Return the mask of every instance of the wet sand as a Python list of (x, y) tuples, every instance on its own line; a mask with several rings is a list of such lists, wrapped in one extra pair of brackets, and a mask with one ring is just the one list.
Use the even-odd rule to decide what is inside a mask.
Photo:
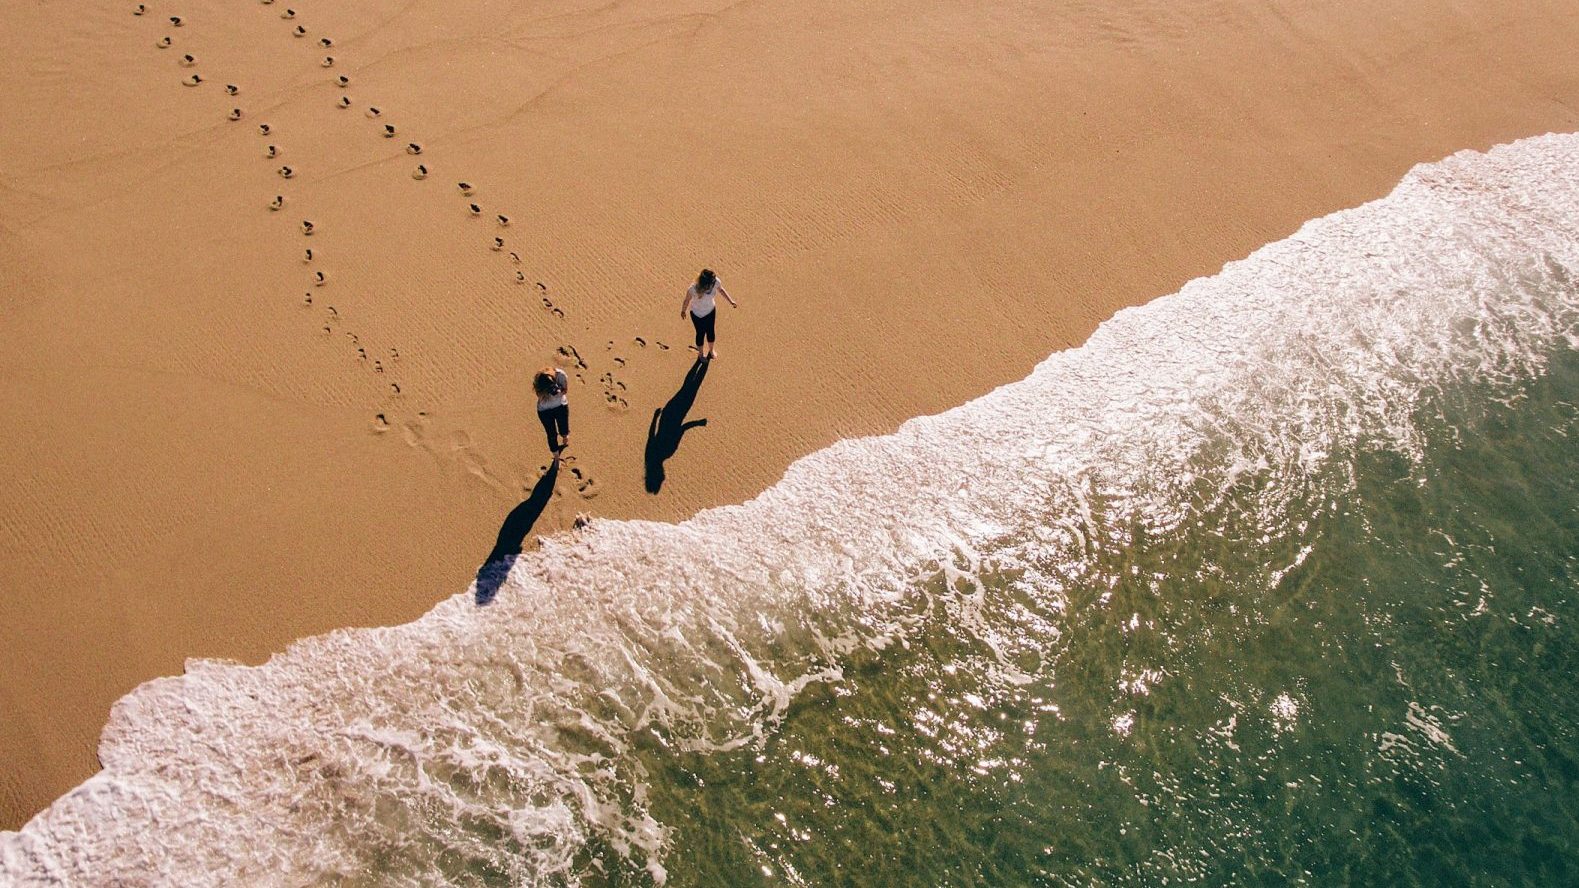
[[(536, 367), (556, 362), (572, 374), (573, 456), (524, 537), (566, 529), (575, 517), (680, 519), (705, 506), (745, 500), (776, 480), (790, 461), (842, 437), (881, 433), (1019, 378), (1051, 351), (1078, 344), (1113, 311), (1166, 294), (1320, 215), (1385, 194), (1412, 164), (1541, 132), (1579, 130), (1579, 20), (1564, 3), (1520, 2), (1481, 12), (1446, 3), (1073, 3), (1054, 9), (938, 3), (821, 4), (329, 3), (298, 0), (291, 20), (281, 4), (103, 3), (15, 8), (0, 42), (7, 95), (0, 136), (0, 622), (0, 827), (13, 828), (93, 771), (98, 730), (116, 697), (199, 656), (258, 662), (296, 638), (341, 626), (402, 623), (466, 587), (548, 462), (527, 384)], [(703, 264), (715, 268), (741, 308), (720, 307), (720, 358), (688, 393), (690, 325), (678, 315), (682, 291)], [(653, 413), (680, 395), (690, 422), (649, 493)]]

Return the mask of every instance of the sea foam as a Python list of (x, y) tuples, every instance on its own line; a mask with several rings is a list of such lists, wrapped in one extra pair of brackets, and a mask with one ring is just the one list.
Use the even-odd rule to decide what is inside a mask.
[[(889, 436), (844, 441), (794, 463), (780, 482), (746, 504), (708, 510), (681, 524), (598, 521), (518, 558), (492, 604), (480, 608), (468, 590), (404, 627), (341, 631), (299, 642), (260, 667), (192, 660), (183, 676), (149, 681), (115, 704), (99, 750), (104, 769), (15, 832), (0, 834), (0, 883), (13, 884), (213, 885), (579, 883), (614, 865), (643, 867), (660, 882), (669, 829), (649, 814), (638, 745), (706, 752), (761, 743), (808, 683), (836, 679), (854, 651), (904, 643), (928, 589), (973, 589), (981, 572), (1089, 559), (1093, 500), (1165, 532), (1246, 473), (1274, 466), (1293, 474), (1318, 470), (1335, 450), (1374, 440), (1407, 454), (1416, 446), (1415, 410), (1459, 382), (1539, 375), (1553, 347), (1579, 347), (1579, 135), (1547, 135), (1414, 168), (1387, 198), (1320, 219), (1166, 298), (1116, 314), (1081, 347), (1052, 355), (1027, 378), (941, 415), (914, 419)], [(1036, 594), (1058, 595), (1050, 580)]]

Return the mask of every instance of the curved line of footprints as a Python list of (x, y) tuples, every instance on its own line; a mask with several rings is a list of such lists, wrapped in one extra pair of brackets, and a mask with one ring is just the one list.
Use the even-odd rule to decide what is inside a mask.
[[(523, 257), (509, 244), (504, 232), (513, 222), (507, 213), (493, 213), (497, 233), (489, 237), (489, 249), (508, 258), (517, 285), (532, 283), (545, 314), (562, 321), (566, 312), (550, 298), (549, 289), (542, 281), (531, 281), (520, 267)], [(343, 319), (335, 306), (314, 298), (331, 281), (327, 272), (318, 266), (323, 256), (311, 246), (303, 246), (302, 261), (311, 268), (301, 305), (322, 311), (322, 333), (333, 338)], [(393, 376), (402, 359), (398, 347), (370, 351), (355, 332), (344, 329), (345, 340), (361, 364), (377, 374), (386, 374), (389, 396), (398, 397), (406, 394)], [(268, 122), (258, 122), (256, 131), (267, 141), (262, 155), (267, 161), (282, 161), (275, 171), (285, 182), (296, 178), (301, 170), (284, 159), (286, 151), (277, 137), (281, 134)], [(620, 413), (628, 409), (627, 386), (611, 369), (597, 378), (607, 407)], [(507, 487), (487, 471), (467, 440), (450, 447), (460, 453), (471, 472), (499, 488)], [(407, 444), (433, 449), (425, 439), (428, 412), (418, 410), (415, 418), (403, 425)], [(180, 81), (184, 86), (197, 88), (208, 82), (200, 73), (201, 60), (189, 52), (178, 55), (178, 66), (191, 72)], [(577, 379), (584, 384), (589, 367), (572, 345), (560, 346), (555, 360), (568, 368), (574, 367)], [(470, 216), (478, 218), (488, 215), (476, 200), (477, 188), (467, 180), (456, 181), (456, 190)], [(370, 104), (363, 109), (364, 116), (377, 123), (376, 134), (391, 141), (401, 134), (395, 125), (385, 121), (381, 107)], [(330, 82), (340, 90), (335, 105), (345, 110), (357, 104), (347, 92), (354, 81), (348, 73), (335, 73)], [(568, 472), (579, 494), (589, 499), (599, 493), (599, 484), (573, 465)], [(293, 8), (285, 7), (279, 17), (290, 24), (291, 37), (302, 40), (310, 33)], [(335, 41), (326, 35), (315, 42), (323, 53), (318, 64), (325, 69), (335, 69), (338, 61), (331, 52)], [(434, 173), (425, 159), (415, 163), (409, 174), (417, 181), (426, 180)], [(283, 189), (266, 203), (270, 212), (282, 212), (291, 201)], [(387, 413), (381, 411), (374, 416), (373, 429), (381, 434), (393, 428)], [(311, 238), (322, 229), (313, 221), (304, 218), (299, 225), (302, 238)], [(172, 49), (179, 43), (174, 33), (166, 33), (154, 43), (158, 49)], [(237, 123), (246, 117), (246, 111), (238, 104), (226, 110), (226, 120)], [(182, 15), (168, 15), (165, 20), (172, 29), (182, 29), (191, 23)], [(406, 142), (405, 153), (420, 158), (424, 152), (420, 142)], [(228, 98), (242, 94), (239, 84), (227, 83), (222, 88)], [(138, 3), (133, 10), (134, 16), (150, 16), (147, 4)], [(645, 350), (649, 342), (642, 337), (634, 337), (633, 344)], [(625, 358), (612, 356), (616, 370), (625, 367)], [(656, 349), (668, 351), (670, 346), (655, 340)], [(274, 5), (276, 0), (259, 0), (260, 5)], [(606, 350), (615, 349), (611, 339)]]

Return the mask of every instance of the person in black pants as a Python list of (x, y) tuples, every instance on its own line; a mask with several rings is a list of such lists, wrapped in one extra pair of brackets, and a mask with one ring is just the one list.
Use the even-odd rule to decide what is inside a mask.
[(703, 268), (695, 283), (688, 288), (681, 309), (682, 318), (689, 316), (695, 329), (695, 346), (700, 360), (709, 361), (716, 356), (716, 306), (715, 297), (722, 296), (733, 308), (739, 306), (723, 287), (712, 270)]
[(534, 375), (532, 383), (537, 399), (537, 412), (546, 432), (548, 445), (556, 461), (569, 443), (568, 378), (562, 369), (550, 366), (542, 369)]

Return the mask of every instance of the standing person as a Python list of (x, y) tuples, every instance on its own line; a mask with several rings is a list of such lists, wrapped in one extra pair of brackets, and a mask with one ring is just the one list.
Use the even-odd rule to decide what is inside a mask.
[(568, 390), (568, 377), (563, 369), (547, 366), (538, 371), (531, 382), (537, 398), (537, 413), (547, 435), (548, 446), (556, 461), (568, 444), (569, 433)]
[(697, 281), (688, 288), (680, 310), (683, 319), (688, 313), (696, 332), (695, 344), (700, 360), (707, 361), (716, 356), (716, 309), (715, 296), (720, 295), (733, 307), (738, 308), (737, 304), (722, 286), (712, 270), (704, 268), (699, 275)]

